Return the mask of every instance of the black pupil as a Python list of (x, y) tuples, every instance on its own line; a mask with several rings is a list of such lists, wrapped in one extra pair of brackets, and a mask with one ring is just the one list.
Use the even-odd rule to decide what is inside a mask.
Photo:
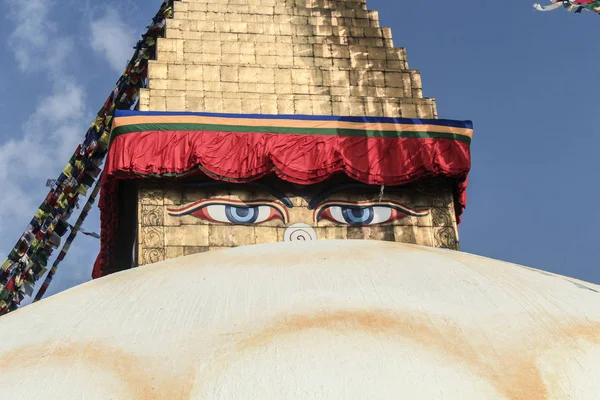
[(236, 209), (236, 213), (238, 216), (243, 218), (248, 216), (250, 212), (250, 208), (244, 207), (239, 207), (237, 208)]
[(363, 217), (365, 213), (366, 210), (363, 208), (350, 208), (349, 211), (351, 213), (352, 217), (359, 219)]

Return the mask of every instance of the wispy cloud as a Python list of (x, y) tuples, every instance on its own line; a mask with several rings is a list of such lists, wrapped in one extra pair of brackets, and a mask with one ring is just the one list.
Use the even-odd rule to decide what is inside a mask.
[[(8, 9), (8, 15), (15, 27), (8, 40), (9, 44), (15, 55), (16, 60), (20, 69), (25, 72), (43, 69), (52, 73), (60, 75), (61, 71), (74, 47), (74, 39), (67, 36), (61, 36), (58, 26), (51, 17), (51, 12), (57, 3), (53, 0), (12, 0), (6, 2)], [(38, 60), (44, 60), (43, 64)]]
[[(93, 116), (86, 104), (87, 94), (81, 81), (72, 69), (71, 60), (76, 58), (80, 49), (75, 46), (87, 46), (95, 51), (118, 73), (122, 72), (132, 53), (136, 38), (133, 28), (126, 24), (117, 12), (87, 0), (69, 1), (82, 8), (79, 12), (82, 21), (81, 25), (64, 24), (63, 12), (64, 2), (57, 0), (0, 0), (0, 4), (9, 12), (5, 15), (0, 16), (0, 23), (13, 31), (4, 39), (13, 55), (15, 64), (26, 79), (30, 77), (42, 77), (47, 82), (34, 94), (39, 100), (29, 116), (21, 122), (21, 129), (11, 133), (0, 145), (0, 186), (3, 192), (0, 201), (0, 256), (6, 256), (33, 215), (46, 194), (45, 181), (49, 178), (56, 178), (81, 140)], [(98, 245), (96, 240), (80, 236), (78, 246), (73, 246), (67, 259), (49, 293), (54, 293), (88, 280)], [(91, 230), (98, 230), (98, 211), (94, 210), (84, 227)], [(125, 0), (113, 7), (136, 8), (136, 3)]]
[[(43, 185), (46, 178), (52, 178), (51, 174), (56, 174), (64, 165), (77, 145), (85, 128), (84, 117), (85, 113), (84, 100), (85, 95), (81, 86), (69, 81), (64, 81), (64, 85), (42, 100), (36, 110), (23, 125), (22, 134), (0, 145), (0, 185), (3, 189), (3, 195), (0, 199), (0, 220), (5, 221), (15, 218), (26, 222), (41, 200), (40, 196), (46, 191)], [(1, 224), (0, 229), (1, 233), (8, 224)]]
[(103, 16), (91, 22), (91, 32), (90, 43), (92, 48), (106, 59), (109, 64), (115, 71), (119, 72), (123, 71), (133, 52), (132, 48), (135, 43), (134, 41), (136, 37), (132, 28), (123, 22), (119, 14), (114, 9), (109, 9)]
[[(43, 183), (48, 176), (43, 175), (59, 171), (81, 138), (85, 122), (85, 93), (82, 85), (72, 76), (68, 75), (68, 60), (73, 54), (74, 38), (61, 32), (50, 16), (61, 5), (53, 0), (12, 0), (7, 2), (10, 20), (14, 22), (14, 29), (8, 40), (20, 70), (25, 74), (30, 75), (43, 71), (50, 81), (51, 92), (41, 98), (37, 107), (22, 126), (22, 132), (0, 145), (0, 186), (5, 194), (0, 198), (0, 220), (5, 221), (15, 219), (26, 224), (40, 201), (39, 195), (45, 192)], [(0, 232), (7, 226), (13, 226), (5, 223), (0, 226)]]
[[(47, 192), (45, 182), (47, 178), (56, 178), (83, 137), (90, 119), (86, 109), (86, 94), (83, 86), (69, 70), (70, 60), (75, 54), (76, 37), (54, 22), (53, 16), (60, 15), (62, 3), (55, 0), (7, 0), (3, 3), (8, 9), (7, 18), (1, 23), (12, 23), (14, 27), (7, 40), (19, 70), (26, 76), (43, 75), (47, 81), (47, 86), (39, 88), (42, 94), (36, 107), (22, 125), (20, 132), (13, 132), (8, 140), (0, 144), (0, 186), (2, 190), (0, 201), (0, 242), (3, 257), (15, 243)], [(69, 276), (66, 281), (75, 284), (87, 279), (78, 272), (77, 277)]]

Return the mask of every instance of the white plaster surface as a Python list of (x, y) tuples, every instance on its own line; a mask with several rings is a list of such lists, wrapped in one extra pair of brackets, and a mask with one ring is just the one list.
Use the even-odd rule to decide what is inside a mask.
[(277, 243), (206, 253), (172, 260), (120, 273), (83, 285), (0, 318), (0, 399), (570, 399), (600, 399), (600, 286), (473, 255), (396, 243), (369, 241), (316, 241)]

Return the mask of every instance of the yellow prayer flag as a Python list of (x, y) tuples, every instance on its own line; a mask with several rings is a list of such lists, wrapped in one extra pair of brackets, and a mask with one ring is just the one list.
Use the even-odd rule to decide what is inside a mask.
[(35, 218), (39, 221), (43, 220), (45, 213), (43, 210), (39, 209), (38, 210), (35, 215)]
[(103, 134), (98, 141), (99, 147), (103, 150), (107, 149), (109, 144), (110, 136), (111, 135), (107, 132), (104, 132)]
[(63, 170), (63, 174), (70, 178), (71, 176), (72, 178), (72, 174), (73, 166), (71, 164), (68, 164)]
[(79, 187), (77, 189), (77, 193), (78, 193), (83, 196), (86, 196), (87, 194), (87, 188), (83, 185), (79, 185)]

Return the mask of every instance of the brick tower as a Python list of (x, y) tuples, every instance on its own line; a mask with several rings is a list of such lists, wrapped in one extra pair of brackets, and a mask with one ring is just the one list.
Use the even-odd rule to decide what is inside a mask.
[[(408, 68), (405, 48), (394, 48), (391, 30), (379, 26), (378, 13), (367, 9), (366, 0), (185, 0), (175, 2), (173, 17), (167, 21), (165, 37), (158, 40), (156, 59), (149, 63), (149, 87), (140, 93), (139, 111), (224, 113), (243, 114), (381, 117), (437, 119), (435, 100), (423, 97), (420, 72)], [(389, 219), (390, 223), (357, 225), (336, 223), (341, 219), (329, 212), (329, 220), (317, 223), (308, 206), (312, 197), (333, 185), (349, 183), (333, 180), (309, 187), (303, 187), (267, 178), (267, 186), (277, 190), (293, 208), (289, 215), (259, 224), (224, 224), (217, 218), (202, 218), (181, 211), (190, 205), (215, 198), (246, 203), (265, 197), (263, 189), (240, 184), (226, 187), (208, 187), (188, 182), (161, 180), (139, 180), (124, 190), (120, 214), (123, 218), (122, 231), (125, 239), (121, 240), (121, 270), (128, 262), (134, 247), (133, 267), (185, 255), (229, 247), (278, 241), (317, 239), (368, 239), (404, 242), (458, 250), (456, 199), (452, 183), (444, 177), (435, 177), (394, 188), (376, 187), (349, 190), (337, 194), (337, 201), (354, 202), (377, 201), (403, 205), (403, 218)]]

